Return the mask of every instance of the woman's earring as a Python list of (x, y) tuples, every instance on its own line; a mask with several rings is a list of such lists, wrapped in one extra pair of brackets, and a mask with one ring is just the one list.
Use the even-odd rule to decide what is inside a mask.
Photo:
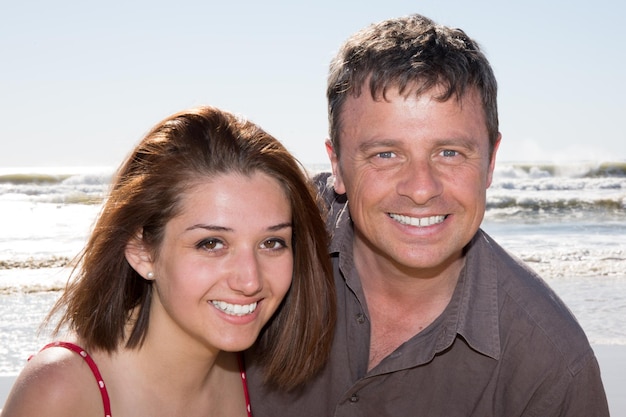
[(150, 270), (147, 274), (147, 279), (151, 279), (150, 280), (154, 278), (154, 273), (151, 271)]

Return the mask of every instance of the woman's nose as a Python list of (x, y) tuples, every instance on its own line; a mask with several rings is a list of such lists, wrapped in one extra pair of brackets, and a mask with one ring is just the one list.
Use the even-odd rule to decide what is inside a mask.
[(233, 272), (229, 280), (230, 287), (234, 290), (248, 296), (253, 295), (261, 291), (263, 284), (259, 266), (259, 262), (255, 254), (245, 251), (234, 257), (233, 262)]

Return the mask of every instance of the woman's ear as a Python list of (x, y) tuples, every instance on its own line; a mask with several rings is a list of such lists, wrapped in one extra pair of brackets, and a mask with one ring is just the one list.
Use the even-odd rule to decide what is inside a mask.
[(125, 253), (125, 258), (134, 270), (140, 275), (146, 279), (151, 280), (154, 278), (154, 266), (151, 253), (149, 249), (145, 245), (142, 238), (142, 234), (139, 233), (129, 241), (126, 246)]

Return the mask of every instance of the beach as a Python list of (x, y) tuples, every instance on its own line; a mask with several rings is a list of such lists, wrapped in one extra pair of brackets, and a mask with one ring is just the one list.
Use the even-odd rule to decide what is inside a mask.
[[(586, 163), (575, 164), (513, 163), (498, 165), (487, 198), (487, 210), (481, 227), (503, 247), (538, 272), (568, 306), (585, 331), (599, 361), (612, 415), (626, 417), (626, 249), (626, 162), (604, 163)], [(69, 276), (73, 260), (83, 246), (106, 195), (112, 173), (111, 168), (53, 169), (0, 169), (0, 406), (4, 403), (10, 387), (29, 355), (37, 352), (50, 339), (46, 332), (37, 335), (37, 328), (58, 296)], [(312, 173), (328, 169), (328, 165), (306, 167)]]
[(626, 346), (614, 345), (599, 345), (593, 347), (599, 362), (602, 374), (603, 381), (609, 404), (610, 414), (614, 417), (622, 417), (626, 416)]
[[(603, 380), (612, 416), (626, 416), (626, 343), (626, 294), (626, 276), (584, 278), (583, 277), (553, 278), (547, 281), (569, 306), (589, 337), (599, 362)], [(34, 353), (51, 339), (44, 330), (38, 332), (39, 326), (49, 309), (58, 297), (65, 278), (69, 273), (69, 267), (42, 269), (0, 269), (0, 409), (16, 377), (29, 355)]]

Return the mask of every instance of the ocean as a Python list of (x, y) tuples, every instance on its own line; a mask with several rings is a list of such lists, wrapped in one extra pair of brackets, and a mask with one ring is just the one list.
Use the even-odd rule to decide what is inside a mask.
[[(539, 272), (566, 303), (581, 323), (593, 345), (626, 345), (626, 162), (602, 163), (519, 163), (499, 162), (488, 195), (487, 210), (482, 227), (504, 247)], [(83, 168), (0, 168), (0, 375), (16, 375), (30, 354), (35, 353), (50, 338), (47, 328), (37, 333), (39, 324), (60, 293), (68, 277), (72, 261), (84, 244), (110, 184), (114, 169), (106, 167)], [(312, 172), (328, 169), (326, 164), (306, 167)]]

